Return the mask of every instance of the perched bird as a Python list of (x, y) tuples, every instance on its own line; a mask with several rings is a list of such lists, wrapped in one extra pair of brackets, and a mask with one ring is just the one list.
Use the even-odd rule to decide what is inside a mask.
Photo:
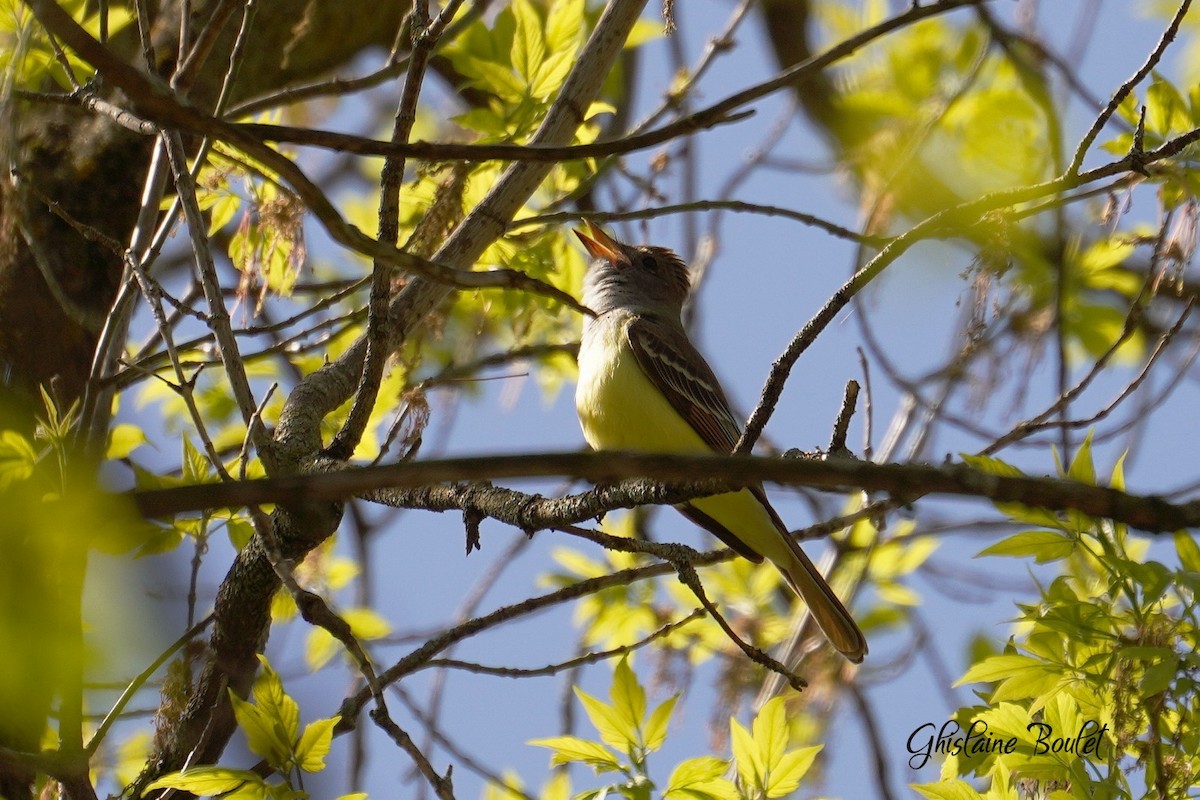
[[(586, 440), (595, 450), (618, 449), (663, 453), (732, 453), (741, 431), (713, 371), (688, 338), (680, 314), (690, 287), (688, 268), (674, 252), (662, 247), (628, 245), (617, 241), (589, 222), (587, 231), (574, 231), (592, 258), (584, 280), (583, 304), (596, 313), (586, 321), (580, 348), (576, 408)], [(867, 652), (866, 640), (850, 614), (794, 540), (759, 486), (690, 501), (677, 507), (686, 517), (709, 531), (742, 556), (759, 563), (765, 557), (777, 567), (793, 590), (803, 599), (826, 637), (849, 661), (860, 663)]]

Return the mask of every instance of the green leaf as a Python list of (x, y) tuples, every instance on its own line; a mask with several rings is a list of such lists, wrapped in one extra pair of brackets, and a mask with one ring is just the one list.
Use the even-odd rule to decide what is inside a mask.
[(731, 719), (731, 747), (733, 756), (737, 766), (738, 775), (744, 788), (754, 787), (761, 789), (765, 770), (764, 760), (754, 739), (749, 732), (734, 719)]
[(1188, 571), (1200, 573), (1200, 547), (1193, 536), (1185, 530), (1179, 530), (1174, 535), (1174, 542), (1182, 567)]
[(113, 427), (109, 434), (108, 446), (104, 458), (112, 460), (126, 458), (133, 450), (149, 441), (141, 427), (128, 423), (122, 423)]
[(1173, 583), (1174, 573), (1166, 568), (1162, 563), (1155, 561), (1148, 561), (1144, 563), (1125, 562), (1126, 569), (1142, 587), (1142, 601), (1149, 604), (1156, 603)]
[(1156, 72), (1147, 91), (1146, 102), (1146, 130), (1148, 134), (1155, 134), (1163, 138), (1167, 138), (1174, 134), (1187, 131), (1191, 126), (1187, 110), (1188, 104), (1176, 87)]
[(212, 466), (204, 454), (195, 447), (185, 435), (182, 439), (183, 454), (182, 461), (182, 473), (185, 483), (196, 484), (210, 482), (216, 479)]
[(1140, 683), (1140, 688), (1142, 696), (1147, 699), (1166, 691), (1175, 679), (1179, 666), (1178, 659), (1172, 658), (1146, 667)]
[(635, 732), (639, 731), (646, 712), (646, 699), (644, 689), (639, 683), (636, 675), (629, 665), (628, 658), (624, 657), (618, 663), (615, 669), (610, 691), (612, 705), (626, 727)]
[(1090, 485), (1095, 485), (1096, 477), (1092, 454), (1092, 443), (1093, 431), (1089, 431), (1085, 439), (1080, 445), (1073, 459), (1067, 474), (1068, 478)]
[(295, 759), (299, 768), (307, 772), (318, 772), (324, 769), (325, 765), (324, 760), (330, 749), (334, 729), (340, 720), (340, 715), (335, 717), (315, 721), (306, 726), (295, 749)]
[(285, 772), (294, 759), (293, 745), (299, 733), (299, 711), (296, 702), (284, 693), (281, 680), (264, 656), (260, 655), (259, 659), (263, 667), (252, 688), (253, 703), (241, 699), (230, 689), (230, 695), (236, 719), (246, 736), (250, 749), (267, 760), (277, 770)]
[(895, 606), (916, 607), (921, 604), (921, 597), (916, 591), (900, 583), (889, 581), (879, 585), (877, 589), (880, 599)]
[(281, 737), (279, 727), (255, 705), (238, 697), (233, 690), (228, 689), (237, 724), (247, 738), (248, 745), (251, 751), (264, 758), (276, 769), (285, 770), (291, 756), (291, 741)]
[(529, 91), (532, 97), (542, 100), (550, 97), (558, 92), (576, 61), (577, 52), (573, 50), (553, 53), (543, 61), (531, 82)]
[(930, 800), (983, 800), (982, 796), (968, 784), (961, 780), (955, 779), (935, 783), (919, 784), (910, 784), (911, 788)]
[(705, 800), (709, 798), (720, 798), (732, 796), (736, 797), (736, 790), (731, 783), (722, 777), (728, 768), (730, 762), (711, 756), (704, 756), (687, 760), (681, 763), (673, 770), (663, 793), (664, 799), (686, 798), (690, 800)]
[(252, 523), (247, 519), (239, 515), (228, 520), (226, 524), (226, 533), (232, 545), (239, 551), (248, 544), (254, 533), (254, 528)]
[(176, 789), (203, 796), (213, 796), (228, 793), (247, 785), (265, 786), (264, 779), (255, 772), (214, 766), (199, 766), (184, 771), (170, 773), (154, 781), (145, 788), (143, 794), (158, 789)]
[(1039, 563), (1046, 563), (1062, 559), (1071, 555), (1077, 545), (1075, 539), (1063, 533), (1055, 531), (1025, 531), (1005, 538), (979, 552), (976, 557), (989, 556), (999, 556), (1025, 558), (1032, 557)]
[[(342, 650), (341, 644), (326, 629), (318, 627), (311, 627), (308, 634), (305, 647), (305, 662), (309, 670), (314, 672), (322, 668)], [(287, 601), (291, 601), (291, 595), (284, 591), (277, 596), (282, 606)], [(295, 609), (294, 601), (290, 602), (290, 608)]]
[(783, 696), (777, 696), (768, 701), (761, 709), (752, 724), (753, 735), (763, 767), (764, 779), (773, 771), (782, 759), (787, 748), (789, 734)]
[(462, 114), (451, 117), (452, 121), (464, 128), (475, 131), (481, 134), (498, 139), (502, 138), (509, 133), (507, 121), (494, 110), (488, 107), (476, 107)]
[(1014, 676), (1026, 671), (1044, 669), (1044, 664), (1039, 660), (1020, 655), (995, 655), (987, 658), (971, 666), (963, 677), (954, 684), (955, 687), (978, 682), (992, 682)]
[(543, 37), (542, 22), (530, 0), (513, 0), (511, 6), (516, 24), (510, 57), (513, 68), (524, 80), (526, 86), (533, 84), (538, 71), (545, 59), (546, 53), (545, 41)]
[(547, 21), (545, 31), (545, 44), (548, 52), (553, 53), (577, 49), (584, 41), (585, 11), (585, 0), (553, 0), (547, 12)]
[(1118, 458), (1115, 463), (1109, 479), (1109, 486), (1120, 491), (1125, 491), (1126, 487), (1124, 465), (1128, 452), (1124, 452)]
[(594, 768), (598, 773), (618, 770), (622, 767), (612, 752), (601, 743), (572, 736), (559, 736), (532, 740), (528, 744), (553, 750), (552, 766), (574, 763), (584, 763)]
[(596, 729), (604, 743), (615, 750), (625, 753), (633, 751), (639, 744), (636, 726), (628, 722), (623, 714), (613, 707), (575, 687), (575, 693), (582, 703), (591, 723)]
[(13, 482), (25, 480), (32, 475), (37, 461), (37, 455), (32, 443), (22, 435), (12, 430), (0, 431), (0, 489), (7, 487)]
[(349, 625), (354, 636), (360, 640), (373, 640), (386, 637), (393, 631), (387, 619), (373, 609), (366, 607), (355, 607), (346, 609), (342, 613), (342, 617)]
[(1021, 470), (999, 459), (990, 456), (966, 454), (959, 454), (968, 466), (984, 473), (1008, 477), (1023, 477), (1026, 475)]
[(521, 101), (526, 95), (526, 86), (514, 74), (512, 68), (507, 65), (467, 55), (456, 60), (456, 65), (471, 81), (472, 85), (495, 95), (505, 101), (515, 103)]
[(769, 798), (782, 797), (792, 793), (797, 789), (801, 780), (808, 772), (817, 755), (822, 750), (823, 745), (810, 746), (787, 752), (770, 771), (769, 782), (765, 792)]
[(256, 704), (263, 713), (279, 727), (280, 734), (284, 741), (290, 743), (295, 740), (299, 732), (299, 709), (295, 701), (284, 692), (280, 676), (272, 668), (264, 655), (259, 655), (259, 660), (262, 665), (262, 669), (252, 688), (252, 695)]
[(643, 733), (645, 749), (649, 751), (657, 750), (663, 743), (667, 735), (670, 718), (679, 695), (676, 694), (659, 704), (651, 714), (645, 726)]

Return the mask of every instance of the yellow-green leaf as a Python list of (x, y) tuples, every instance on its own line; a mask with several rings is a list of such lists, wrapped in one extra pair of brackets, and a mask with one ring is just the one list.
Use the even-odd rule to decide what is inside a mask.
[(791, 751), (785, 754), (779, 762), (770, 771), (768, 784), (765, 788), (768, 798), (782, 797), (792, 793), (798, 788), (800, 781), (809, 770), (817, 755), (824, 745), (817, 745)]
[(665, 800), (694, 800), (712, 797), (720, 798), (737, 796), (735, 787), (723, 776), (729, 765), (727, 761), (711, 756), (705, 756), (687, 760), (681, 763), (672, 771), (663, 795)]
[(1095, 471), (1092, 456), (1092, 440), (1093, 432), (1089, 432), (1075, 454), (1067, 474), (1068, 478), (1090, 485), (1095, 485)]
[(643, 734), (645, 747), (649, 751), (657, 750), (663, 743), (667, 735), (669, 722), (676, 702), (678, 698), (678, 693), (659, 704), (651, 714), (645, 726)]
[(1010, 477), (1023, 477), (1024, 473), (1019, 469), (999, 459), (989, 456), (966, 454), (960, 454), (964, 462), (971, 467), (984, 473)]
[[(314, 672), (327, 664), (339, 651), (341, 645), (325, 628), (314, 627), (309, 630), (305, 647), (305, 662), (309, 669)], [(284, 598), (291, 601), (291, 595), (283, 591), (280, 598), (281, 606)], [(294, 601), (290, 602), (291, 608), (295, 610)]]
[(291, 757), (291, 741), (281, 736), (281, 728), (257, 706), (240, 698), (230, 688), (229, 693), (237, 724), (246, 737), (248, 745), (251, 751), (264, 758), (276, 769), (284, 769)]
[(7, 487), (14, 481), (24, 480), (32, 475), (37, 459), (37, 455), (31, 442), (16, 431), (6, 430), (0, 432), (0, 489)]
[(1200, 547), (1193, 536), (1186, 529), (1175, 532), (1174, 539), (1175, 547), (1181, 564), (1185, 570), (1200, 573)]
[(765, 770), (763, 758), (754, 739), (749, 732), (735, 720), (731, 718), (731, 747), (739, 777), (744, 787), (761, 787)]
[(976, 682), (991, 682), (1009, 677), (1022, 671), (1043, 668), (1042, 662), (1027, 656), (1017, 655), (998, 655), (989, 657), (978, 663), (971, 666), (963, 677), (953, 685), (958, 686)]
[(139, 426), (128, 423), (122, 423), (113, 427), (109, 434), (109, 439), (106, 454), (106, 459), (119, 459), (126, 458), (134, 449), (149, 442), (144, 432)]
[(252, 687), (252, 696), (260, 711), (279, 728), (282, 739), (290, 744), (299, 734), (299, 709), (294, 700), (285, 693), (280, 677), (271, 667), (265, 656), (258, 655), (262, 668)]
[(635, 732), (640, 730), (646, 709), (646, 700), (644, 690), (630, 666), (627, 657), (621, 659), (616, 666), (610, 691), (612, 705), (625, 727)]
[(388, 636), (392, 630), (388, 620), (373, 609), (366, 607), (349, 608), (342, 612), (342, 617), (349, 625), (354, 636), (360, 640), (371, 640), (378, 639)]
[(180, 772), (170, 773), (154, 781), (145, 788), (144, 793), (159, 789), (176, 789), (203, 796), (214, 796), (227, 793), (249, 784), (263, 785), (264, 781), (258, 774), (251, 771), (212, 766), (199, 766)]
[(961, 780), (955, 779), (935, 783), (919, 784), (910, 784), (910, 786), (924, 797), (930, 800), (983, 800), (982, 796), (968, 784)]
[(556, 766), (571, 763), (586, 763), (598, 772), (617, 770), (620, 765), (613, 753), (600, 743), (572, 736), (559, 736), (528, 741), (530, 745), (547, 748), (553, 750), (552, 765)]
[(554, 0), (547, 12), (547, 19), (545, 31), (545, 43), (547, 51), (552, 54), (566, 50), (577, 49), (582, 43), (584, 36), (584, 18), (585, 4), (584, 0)]
[(753, 735), (763, 768), (762, 773), (765, 777), (775, 769), (782, 759), (787, 748), (789, 734), (783, 696), (777, 696), (768, 701), (760, 710), (752, 725)]
[(583, 705), (590, 720), (605, 744), (620, 752), (630, 752), (639, 744), (636, 727), (628, 722), (622, 713), (610, 705), (605, 703), (576, 687), (575, 692)]
[(317, 772), (325, 768), (324, 758), (329, 752), (334, 728), (340, 720), (340, 715), (335, 717), (315, 721), (306, 726), (296, 748), (295, 759), (299, 768), (307, 772)]
[(1025, 557), (1032, 557), (1039, 563), (1046, 563), (1068, 557), (1074, 550), (1077, 544), (1074, 538), (1057, 531), (1025, 531), (1005, 538), (979, 552), (976, 557), (988, 556)]
[(514, 0), (511, 5), (516, 25), (511, 52), (511, 61), (514, 69), (525, 81), (526, 86), (534, 82), (539, 68), (545, 59), (546, 51), (541, 19), (530, 0)]
[(877, 588), (880, 599), (893, 606), (914, 607), (919, 606), (921, 601), (920, 595), (909, 587), (899, 583), (889, 581), (885, 583), (881, 583)]

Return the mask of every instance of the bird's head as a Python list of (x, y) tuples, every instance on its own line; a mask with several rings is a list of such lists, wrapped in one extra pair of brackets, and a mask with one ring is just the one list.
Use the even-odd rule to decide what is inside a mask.
[(592, 258), (584, 279), (583, 303), (597, 313), (603, 313), (614, 308), (623, 308), (642, 313), (669, 313), (678, 316), (687, 297), (690, 286), (688, 269), (679, 256), (667, 248), (643, 245), (628, 245), (617, 240), (589, 221), (585, 221), (587, 232), (581, 229), (574, 231)]

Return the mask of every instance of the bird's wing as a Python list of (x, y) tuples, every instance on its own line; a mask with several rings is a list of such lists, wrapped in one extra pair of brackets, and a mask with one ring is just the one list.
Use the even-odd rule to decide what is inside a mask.
[(635, 317), (627, 327), (627, 336), (638, 365), (654, 385), (708, 446), (718, 453), (731, 453), (740, 435), (740, 431), (723, 391), (711, 368), (680, 328), (648, 317)]

